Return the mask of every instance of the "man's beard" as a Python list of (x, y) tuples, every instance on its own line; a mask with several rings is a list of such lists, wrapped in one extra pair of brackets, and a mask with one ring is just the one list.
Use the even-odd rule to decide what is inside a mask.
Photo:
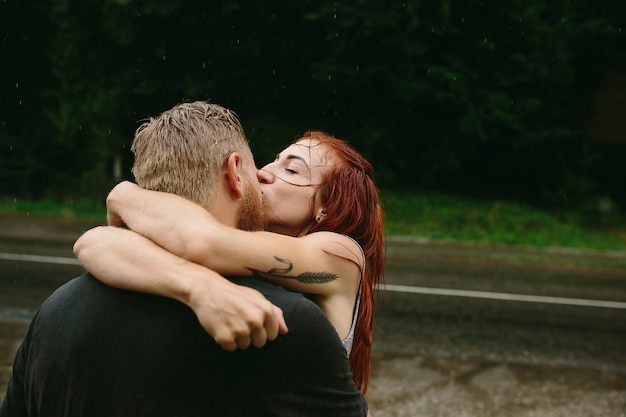
[(242, 230), (251, 231), (264, 230), (266, 220), (259, 194), (255, 188), (251, 186), (246, 186), (242, 198), (241, 206), (238, 213), (238, 223), (237, 228)]

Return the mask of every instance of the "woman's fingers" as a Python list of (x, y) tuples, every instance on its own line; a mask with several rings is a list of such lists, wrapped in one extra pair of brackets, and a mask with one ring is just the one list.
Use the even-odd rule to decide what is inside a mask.
[[(241, 350), (244, 350), (249, 348), (251, 344), (252, 340), (250, 335), (245, 335), (247, 336), (241, 336), (236, 339), (237, 343), (237, 348)], [(265, 340), (261, 345), (262, 347), (265, 343)]]
[(225, 350), (232, 351), (239, 349), (246, 349), (252, 346), (259, 348), (273, 340), (280, 334), (285, 334), (287, 329), (282, 310), (268, 301), (262, 294), (254, 289), (225, 282), (223, 287), (217, 288), (213, 287), (211, 291), (204, 291), (195, 294), (198, 296), (191, 305), (200, 322), (207, 332), (212, 335), (217, 343)]
[(252, 330), (250, 339), (249, 339), (254, 347), (259, 348), (265, 345), (267, 341), (269, 341), (273, 340), (268, 337), (268, 333), (266, 332), (265, 328), (261, 328), (254, 331), (253, 332)]

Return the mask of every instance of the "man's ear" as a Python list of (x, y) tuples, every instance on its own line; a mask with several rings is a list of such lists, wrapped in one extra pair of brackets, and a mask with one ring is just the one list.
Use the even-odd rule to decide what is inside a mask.
[(236, 152), (230, 154), (225, 163), (225, 185), (229, 191), (236, 198), (242, 198), (244, 188), (244, 181), (241, 170), (242, 170), (242, 162), (240, 154)]

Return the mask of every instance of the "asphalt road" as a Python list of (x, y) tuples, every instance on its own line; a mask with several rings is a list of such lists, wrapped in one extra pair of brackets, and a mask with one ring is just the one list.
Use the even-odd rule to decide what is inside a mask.
[[(560, 249), (540, 250), (533, 248), (485, 247), (418, 240), (393, 239), (388, 242), (387, 283), (396, 288), (439, 289), (454, 290), (453, 295), (440, 295), (416, 292), (381, 291), (377, 311), (371, 388), (367, 396), (375, 416), (626, 416), (626, 308), (619, 308), (626, 303), (626, 254), (615, 252), (576, 251)], [(11, 359), (34, 309), (58, 285), (81, 272), (79, 266), (12, 259), (0, 260), (0, 396), (4, 395)], [(24, 225), (0, 219), (0, 253), (43, 255), (71, 259), (71, 241), (90, 224), (49, 224), (32, 219)], [(568, 304), (568, 300), (611, 301), (618, 303), (615, 308)], [(539, 296), (532, 301), (514, 301), (499, 299), (498, 294)]]

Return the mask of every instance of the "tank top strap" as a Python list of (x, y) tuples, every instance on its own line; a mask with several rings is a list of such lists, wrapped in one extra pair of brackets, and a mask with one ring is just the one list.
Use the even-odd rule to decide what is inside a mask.
[(356, 325), (359, 312), (360, 302), (361, 293), (366, 261), (364, 252), (361, 246), (356, 240), (349, 236), (345, 235), (356, 244), (360, 251), (362, 256), (362, 265), (357, 295), (353, 312), (352, 321), (350, 329), (348, 335), (342, 341), (343, 346), (346, 350), (348, 356), (350, 355), (352, 347)]

